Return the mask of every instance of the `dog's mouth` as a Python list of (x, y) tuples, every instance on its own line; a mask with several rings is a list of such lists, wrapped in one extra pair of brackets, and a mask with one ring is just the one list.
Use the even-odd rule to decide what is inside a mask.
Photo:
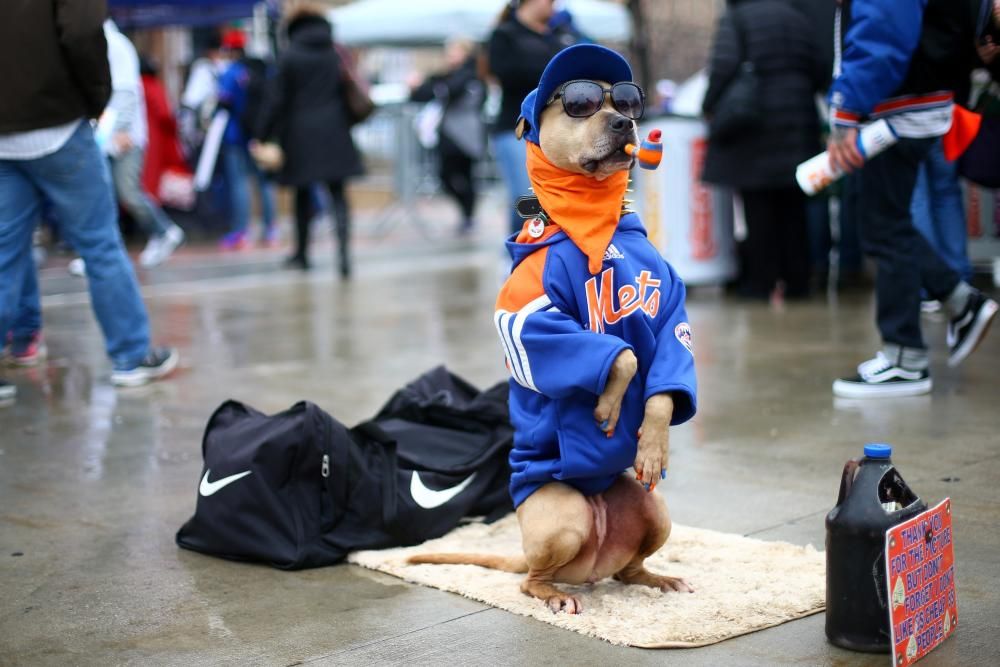
[(636, 142), (635, 136), (618, 138), (602, 155), (584, 157), (579, 164), (587, 173), (594, 174), (599, 172), (608, 173), (631, 169), (635, 162), (635, 158), (624, 151), (626, 144)]

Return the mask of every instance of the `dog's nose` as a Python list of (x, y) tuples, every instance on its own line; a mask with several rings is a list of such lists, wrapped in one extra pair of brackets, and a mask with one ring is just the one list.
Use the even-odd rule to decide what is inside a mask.
[(632, 131), (632, 122), (627, 118), (625, 116), (616, 114), (612, 118), (610, 122), (610, 129), (614, 132), (625, 134)]

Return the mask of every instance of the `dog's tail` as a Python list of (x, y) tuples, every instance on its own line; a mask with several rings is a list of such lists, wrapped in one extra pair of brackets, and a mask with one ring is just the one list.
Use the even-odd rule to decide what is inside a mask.
[(408, 564), (469, 564), (491, 569), (514, 573), (528, 573), (528, 567), (524, 556), (502, 556), (483, 554), (455, 553), (439, 553), (435, 554), (425, 554), (412, 556), (406, 560)]

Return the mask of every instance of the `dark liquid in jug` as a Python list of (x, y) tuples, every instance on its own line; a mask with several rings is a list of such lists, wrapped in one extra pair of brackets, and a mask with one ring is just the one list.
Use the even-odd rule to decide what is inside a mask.
[(848, 461), (844, 468), (837, 505), (826, 517), (827, 600), (826, 613), (826, 633), (829, 640), (836, 645), (852, 650), (872, 652), (889, 652), (891, 645), (890, 624), (885, 565), (885, 534), (888, 529), (926, 510), (927, 506), (906, 484), (891, 462), (891, 448), (887, 445), (866, 445), (862, 459)]

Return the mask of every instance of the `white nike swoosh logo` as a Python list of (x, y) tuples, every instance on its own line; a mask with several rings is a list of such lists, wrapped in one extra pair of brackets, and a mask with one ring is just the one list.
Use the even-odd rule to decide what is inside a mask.
[(213, 482), (209, 482), (210, 469), (205, 472), (199, 487), (200, 495), (206, 497), (211, 496), (226, 486), (246, 476), (250, 475), (252, 471), (247, 471), (219, 479)]
[(458, 485), (442, 490), (431, 490), (424, 485), (417, 471), (413, 471), (411, 479), (410, 492), (416, 504), (425, 509), (432, 509), (445, 504), (469, 486), (477, 474), (472, 474)]

